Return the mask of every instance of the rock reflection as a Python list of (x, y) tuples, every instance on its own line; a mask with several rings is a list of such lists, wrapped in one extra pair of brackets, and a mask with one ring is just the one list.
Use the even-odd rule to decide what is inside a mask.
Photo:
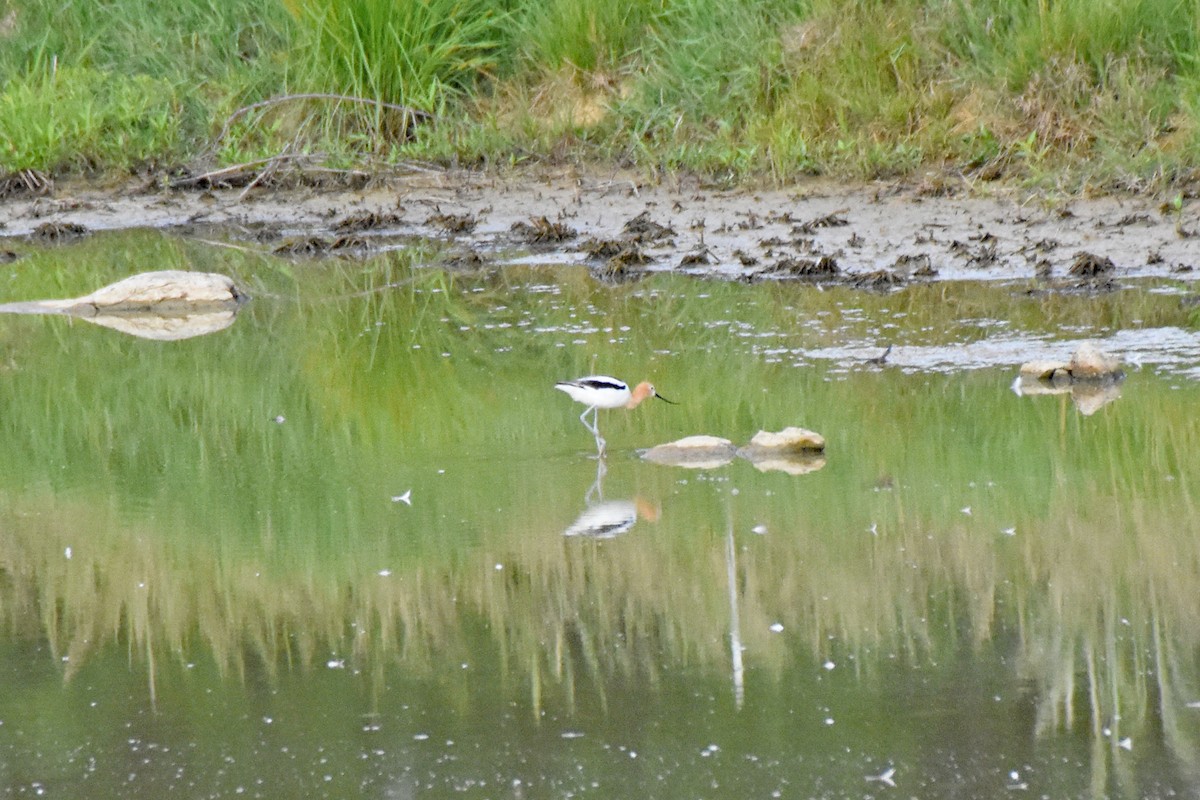
[(1017, 376), (1012, 385), (1012, 391), (1020, 397), (1029, 397), (1045, 395), (1068, 395), (1078, 411), (1085, 416), (1091, 416), (1105, 406), (1120, 398), (1122, 386), (1120, 381), (1082, 381), (1043, 379), (1024, 374)]
[(27, 314), (57, 314), (70, 316), (141, 338), (162, 341), (187, 339), (220, 331), (232, 324), (245, 297), (228, 277), (211, 273), (169, 270), (138, 274), (104, 287), (88, 295), (66, 300), (47, 300), (0, 304), (0, 313)]

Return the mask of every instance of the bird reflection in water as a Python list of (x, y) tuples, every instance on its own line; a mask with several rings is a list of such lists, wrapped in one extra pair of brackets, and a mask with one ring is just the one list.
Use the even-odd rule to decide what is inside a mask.
[(585, 537), (595, 539), (611, 539), (624, 534), (631, 530), (639, 519), (656, 522), (661, 514), (657, 505), (643, 498), (608, 500), (603, 499), (603, 480), (607, 470), (604, 460), (597, 460), (597, 476), (585, 496), (586, 508), (564, 532), (565, 537)]

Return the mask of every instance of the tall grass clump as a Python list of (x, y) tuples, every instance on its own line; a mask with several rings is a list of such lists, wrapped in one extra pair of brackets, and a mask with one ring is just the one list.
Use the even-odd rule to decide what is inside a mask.
[(53, 59), (65, 67), (78, 65), (130, 75), (145, 74), (193, 91), (214, 82), (230, 80), (235, 74), (266, 66), (267, 57), (281, 50), (286, 44), (288, 17), (282, 8), (252, 0), (177, 0), (168, 4), (157, 0), (29, 0), (6, 3), (0, 0), (0, 16), (11, 6), (5, 21), (12, 28), (0, 37), (0, 75), (18, 75)]
[(635, 156), (657, 160), (664, 166), (702, 167), (708, 165), (745, 169), (756, 159), (755, 146), (745, 138), (747, 130), (755, 118), (771, 110), (787, 83), (780, 32), (795, 22), (794, 4), (775, 0), (754, 3), (748, 0), (680, 0), (668, 7), (645, 52), (643, 75), (636, 91), (619, 108)]
[(352, 95), (385, 103), (402, 104), (427, 112), (441, 112), (449, 99), (471, 90), (481, 76), (494, 70), (498, 48), (499, 13), (496, 4), (487, 0), (283, 0), (299, 28), (292, 81), (304, 89)]
[(940, 34), (945, 47), (959, 59), (961, 78), (975, 86), (995, 112), (982, 124), (992, 124), (1015, 153), (1027, 162), (1045, 161), (1054, 169), (1073, 164), (1088, 170), (1101, 181), (1138, 184), (1162, 172), (1180, 168), (1196, 159), (1196, 134), (1200, 118), (1186, 100), (1200, 75), (1200, 4), (1186, 0), (1023, 0), (1019, 2), (957, 0), (949, 5)]
[(1130, 59), (1148, 67), (1174, 73), (1195, 67), (1200, 45), (1200, 5), (1190, 0), (1020, 0), (954, 0), (945, 33), (946, 46), (974, 64), (981, 72), (1000, 78), (1012, 90), (1019, 91), (1050, 64), (1072, 62), (1085, 67), (1094, 83), (1102, 84), (1114, 60)]
[(663, 0), (540, 0), (522, 5), (514, 15), (513, 26), (514, 47), (525, 64), (536, 71), (554, 72), (566, 67), (584, 75), (613, 71), (637, 52), (645, 41), (650, 28), (663, 13), (668, 3)]
[(821, 168), (872, 174), (910, 169), (923, 158), (931, 142), (944, 143), (949, 98), (936, 79), (943, 68), (939, 52), (929, 49), (921, 37), (926, 25), (923, 4), (917, 0), (844, 2), (817, 0), (808, 3), (686, 0), (673, 5), (658, 39), (638, 101), (628, 106), (634, 142), (668, 150), (666, 164), (701, 167), (707, 164), (737, 174), (768, 172), (781, 181)]
[(280, 51), (286, 38), (287, 14), (280, 8), (273, 11), (252, 0), (182, 0), (168, 4), (150, 0), (67, 2), (32, 0), (17, 3), (0, 1), (0, 153), (0, 169), (123, 169), (137, 164), (180, 159), (209, 139), (214, 117), (244, 100), (268, 93), (280, 74), (272, 55)]
[(953, 140), (953, 93), (947, 80), (944, 53), (930, 43), (927, 32), (931, 23), (927, 4), (916, 0), (863, 0), (849, 4), (838, 0), (814, 0), (805, 19), (784, 32), (785, 62), (791, 81), (773, 112), (775, 121), (792, 120), (804, 136), (816, 143), (814, 156), (831, 171), (846, 171), (870, 177), (909, 172), (926, 159), (944, 157)]
[(74, 170), (123, 169), (139, 166), (176, 151), (180, 135), (178, 114), (171, 86), (145, 75), (124, 76), (82, 67), (43, 70), (6, 83), (0, 93), (0, 172), (31, 170), (48, 173)]

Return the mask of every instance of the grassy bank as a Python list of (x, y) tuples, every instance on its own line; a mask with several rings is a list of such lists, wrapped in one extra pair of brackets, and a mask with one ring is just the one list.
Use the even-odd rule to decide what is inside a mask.
[[(241, 0), (65, 2), (0, 0), (0, 169), (11, 188), (70, 172), (110, 175), (237, 163), (286, 152), (314, 154), (325, 165), (379, 168), (409, 160), (493, 165), (587, 161), (630, 167), (650, 174), (693, 170), (718, 179), (786, 182), (811, 173), (845, 177), (922, 177), (931, 171), (980, 181), (1007, 180), (1064, 188), (1169, 189), (1195, 183), (1200, 162), (1200, 5), (1186, 0), (763, 0), (536, 0), (525, 4), (502, 0), (282, 0), (264, 4)], [(234, 115), (239, 109), (266, 99), (274, 102)]]

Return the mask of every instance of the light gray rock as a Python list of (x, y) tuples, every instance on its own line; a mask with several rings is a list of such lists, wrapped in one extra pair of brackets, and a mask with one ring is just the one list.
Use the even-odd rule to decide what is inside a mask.
[(1084, 342), (1076, 350), (1067, 366), (1073, 379), (1093, 380), (1111, 378), (1121, 373), (1121, 365), (1119, 359), (1100, 350), (1097, 346), (1090, 342)]
[(1124, 377), (1119, 359), (1102, 351), (1093, 342), (1083, 342), (1077, 348), (1068, 362), (1049, 360), (1034, 360), (1021, 365), (1019, 372), (1020, 378), (1024, 381), (1039, 380), (1059, 384), (1067, 384), (1080, 381), (1110, 381), (1119, 380)]
[(0, 304), (0, 313), (37, 314), (62, 314), (77, 317), (139, 337), (158, 340), (184, 339), (220, 330), (232, 324), (239, 306), (246, 299), (230, 278), (220, 274), (177, 270), (168, 270), (136, 274), (79, 298)]
[(708, 435), (695, 435), (648, 449), (641, 454), (644, 460), (666, 465), (700, 469), (711, 469), (730, 463), (738, 451), (730, 440)]
[(763, 451), (804, 453), (823, 452), (826, 445), (824, 437), (819, 433), (806, 429), (792, 426), (777, 432), (759, 431), (742, 451)]

